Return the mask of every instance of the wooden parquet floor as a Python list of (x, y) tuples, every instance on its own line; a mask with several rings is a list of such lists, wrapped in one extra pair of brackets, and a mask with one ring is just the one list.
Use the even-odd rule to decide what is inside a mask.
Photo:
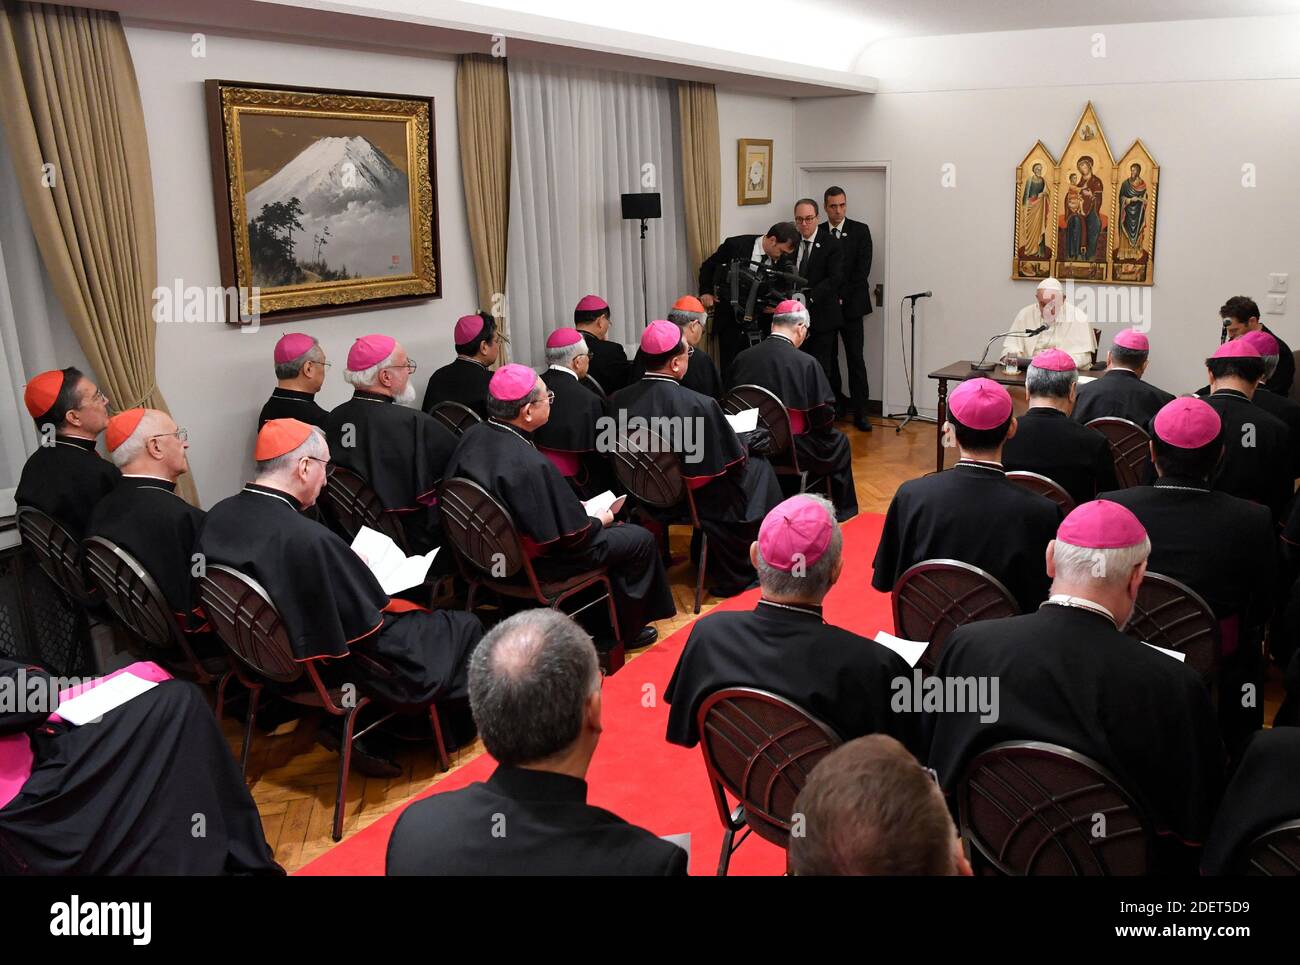
[[(316, 721), (304, 718), (291, 733), (273, 737), (254, 732), (247, 777), (277, 861), (292, 873), (334, 845), (331, 835), (338, 757), (315, 742)], [(858, 432), (845, 422), (838, 425), (851, 439), (860, 511), (885, 513), (898, 484), (934, 469), (934, 426), (916, 422), (897, 435), (890, 425), (878, 423), (873, 433)], [(374, 822), (442, 778), (430, 745), (423, 743), (401, 747), (395, 757), (404, 769), (400, 776), (389, 779), (368, 778), (353, 771), (348, 783), (344, 838)], [(678, 610), (676, 617), (655, 624), (661, 640), (692, 621), (695, 570), (688, 555), (689, 529), (674, 529), (672, 555), (681, 561), (668, 569)], [(452, 771), (466, 764), (484, 751), (478, 740), (452, 754)], [(242, 738), (241, 723), (228, 719), (223, 723), (225, 735), (237, 755)], [(1266, 696), (1266, 719), (1271, 720), (1279, 696), (1276, 681)], [(704, 614), (720, 601), (707, 595), (700, 611)], [(629, 661), (640, 654), (631, 651)]]

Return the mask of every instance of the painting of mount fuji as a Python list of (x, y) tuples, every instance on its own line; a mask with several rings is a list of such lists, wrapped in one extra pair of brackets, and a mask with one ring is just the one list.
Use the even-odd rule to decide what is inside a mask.
[(427, 98), (250, 86), (208, 81), (214, 138), (220, 123), (220, 157), (214, 148), (214, 171), (223, 239), (223, 285), (239, 289), (240, 323), (298, 317), (330, 309), (403, 303), (440, 294), (437, 252), (436, 194), (433, 183), (432, 100)]

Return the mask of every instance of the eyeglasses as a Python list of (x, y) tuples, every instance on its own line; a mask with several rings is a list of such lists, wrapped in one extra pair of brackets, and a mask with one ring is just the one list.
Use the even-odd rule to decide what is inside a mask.
[(386, 366), (383, 368), (393, 369), (406, 368), (411, 375), (417, 370), (417, 364), (415, 361), (408, 358), (408, 362), (403, 365), (394, 365)]
[(148, 437), (148, 439), (152, 439), (173, 436), (177, 437), (179, 442), (184, 443), (188, 441), (188, 430), (182, 427), (171, 433), (156, 434)]
[(309, 360), (311, 364), (314, 364), (327, 369), (331, 367), (332, 363), (325, 361), (319, 361)]
[(803, 217), (797, 216), (794, 219), (796, 223), (814, 223), (818, 220), (818, 216), (814, 215), (815, 216), (807, 216)]
[(334, 473), (336, 466), (331, 462), (329, 460), (316, 457), (306, 456), (307, 459), (321, 463), (323, 465), (325, 474), (327, 478), (331, 477)]
[(101, 390), (97, 390), (90, 398), (86, 399), (79, 403), (78, 408), (93, 404), (108, 403), (109, 399)]

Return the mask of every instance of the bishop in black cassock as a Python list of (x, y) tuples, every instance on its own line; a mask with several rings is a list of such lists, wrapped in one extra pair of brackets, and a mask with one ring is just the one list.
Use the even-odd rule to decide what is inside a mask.
[(108, 424), (108, 401), (93, 382), (72, 366), (63, 370), (52, 370), (34, 377), (25, 388), (24, 403), (35, 422), (40, 438), (38, 447), (24, 465), (15, 494), (17, 506), (33, 506), (62, 523), (74, 537), (81, 539), (94, 505), (116, 486), (121, 472), (96, 452), (96, 440)]
[[(188, 682), (166, 679), (104, 715), (102, 719), (79, 727), (49, 716), (53, 706), (14, 708), (13, 701), (0, 701), (0, 758), (7, 781), (0, 781), (0, 874), (51, 875), (168, 875), (283, 874), (268, 845), (255, 803), (201, 690)], [(0, 658), (0, 692), (56, 696), (58, 684), (43, 670)], [(205, 834), (195, 835), (195, 815), (205, 816)]]
[(275, 370), (277, 386), (259, 414), (258, 429), (271, 419), (290, 418), (323, 428), (329, 413), (314, 401), (323, 383), (328, 365), (323, 351), (315, 337), (300, 333), (290, 333), (278, 339), (274, 352)]
[[(682, 385), (705, 396), (720, 400), (723, 392), (723, 382), (715, 362), (701, 346), (708, 317), (701, 302), (693, 296), (683, 296), (677, 300), (668, 315), (668, 320), (678, 325), (689, 347), (690, 363), (681, 380)], [(629, 384), (639, 381), (644, 375), (646, 370), (644, 353), (639, 348), (632, 363)]]
[(621, 492), (608, 456), (597, 448), (601, 420), (607, 415), (606, 401), (586, 379), (590, 355), (583, 334), (574, 328), (559, 328), (548, 337), (546, 351), (548, 367), (541, 377), (552, 397), (549, 418), (533, 432), (536, 447), (553, 463), (582, 499), (589, 499), (606, 491)]
[(197, 544), (207, 564), (225, 564), (257, 580), (266, 589), (284, 622), (296, 660), (325, 660), (326, 678), (362, 683), (368, 690), (394, 704), (415, 707), (434, 701), (466, 697), (467, 661), (483, 630), (473, 614), (448, 611), (425, 611), (403, 601), (391, 601), (365, 563), (341, 538), (322, 525), (301, 515), (304, 508), (314, 503), (325, 481), (330, 454), (318, 430), (292, 420), (269, 422), (258, 435), (258, 478), (238, 493), (219, 502), (206, 515)]
[(1252, 873), (1247, 857), (1249, 847), (1254, 840), (1276, 826), (1300, 820), (1300, 728), (1289, 726), (1258, 731), (1247, 746), (1228, 784), (1205, 846), (1201, 862), (1201, 872), (1206, 875), (1243, 875)]
[(1030, 471), (1046, 476), (1063, 487), (1077, 505), (1091, 500), (1100, 492), (1118, 488), (1111, 446), (1104, 435), (1069, 419), (1077, 387), (1077, 370), (1073, 357), (1058, 349), (1050, 349), (1035, 355), (1025, 377), (1030, 408), (1017, 420), (1017, 431), (1003, 446), (1002, 463), (1007, 471)]
[(822, 497), (799, 495), (783, 501), (769, 513), (762, 526), (754, 555), (763, 595), (753, 612), (715, 612), (696, 621), (664, 695), (671, 706), (666, 739), (689, 748), (698, 742), (697, 715), (702, 704), (713, 692), (732, 687), (750, 687), (772, 692), (790, 700), (827, 725), (845, 741), (870, 733), (884, 732), (899, 739), (915, 753), (921, 753), (921, 722), (918, 714), (891, 711), (892, 681), (910, 676), (910, 669), (902, 658), (879, 643), (825, 622), (822, 603), (843, 570), (842, 538), (832, 505)]
[(421, 407), (424, 412), (429, 413), (440, 402), (457, 402), (470, 408), (482, 419), (486, 418), (487, 385), (491, 375), (490, 368), (498, 359), (501, 343), (505, 337), (497, 328), (495, 317), (487, 312), (460, 317), (457, 322), (454, 331), (456, 357), (449, 363), (438, 369), (429, 378)]
[[(1021, 616), (966, 624), (950, 634), (935, 672), (947, 695), (970, 691), (947, 682), (992, 681), (998, 685), (991, 706), (974, 709), (954, 703), (927, 715), (930, 760), (946, 792), (954, 791), (973, 756), (1002, 741), (1043, 741), (1083, 754), (1111, 772), (1125, 790), (1135, 798), (1159, 835), (1196, 846), (1205, 841), (1222, 787), (1224, 752), (1208, 691), (1195, 670), (1119, 631), (1130, 615), (1145, 569), (1146, 534), (1133, 514), (1113, 503), (1095, 500), (1075, 509), (1060, 526), (1048, 565), (1052, 594), (1039, 610)], [(1157, 862), (1174, 857), (1186, 865), (1186, 849), (1157, 847)]]
[(918, 562), (935, 559), (953, 559), (979, 567), (1004, 585), (1023, 613), (1033, 611), (1047, 595), (1048, 581), (1042, 567), (1043, 554), (1062, 516), (1056, 503), (1007, 481), (1000, 457), (1004, 440), (1014, 431), (1011, 398), (1004, 387), (988, 379), (974, 379), (963, 382), (949, 397), (946, 431), (952, 431), (962, 456), (953, 468), (904, 483), (896, 492), (888, 511), (874, 563), (873, 588), (889, 593), (906, 570)]
[(622, 344), (609, 339), (611, 317), (608, 302), (596, 295), (586, 295), (578, 302), (574, 312), (574, 325), (582, 333), (590, 354), (588, 374), (587, 378), (597, 384), (604, 395), (608, 397), (628, 384), (630, 364)]
[(1279, 360), (1280, 346), (1278, 340), (1265, 330), (1247, 331), (1240, 339), (1255, 347), (1263, 359), (1265, 371), (1252, 396), (1252, 402), (1286, 424), (1288, 431), (1287, 448), (1291, 477), (1300, 477), (1300, 404), (1287, 395), (1280, 395), (1270, 387), (1270, 381), (1275, 375)]
[(1072, 417), (1077, 422), (1085, 424), (1095, 419), (1106, 417), (1123, 418), (1145, 429), (1158, 411), (1175, 397), (1143, 379), (1149, 361), (1149, 340), (1145, 334), (1127, 328), (1116, 334), (1107, 356), (1107, 368), (1101, 377), (1079, 386)]
[(800, 469), (807, 473), (806, 489), (829, 485), (838, 520), (844, 522), (858, 513), (858, 505), (852, 470), (852, 449), (847, 437), (834, 428), (835, 398), (821, 365), (813, 355), (797, 351), (809, 334), (809, 314), (800, 302), (789, 300), (781, 303), (773, 316), (771, 336), (738, 355), (728, 375), (729, 390), (741, 385), (757, 385), (770, 391), (783, 403), (789, 413), (792, 437)]
[(393, 514), (401, 524), (408, 554), (422, 554), (442, 543), (436, 504), (436, 488), (457, 438), (446, 427), (425, 413), (409, 407), (415, 392), (409, 382), (411, 365), (403, 347), (388, 336), (372, 335), (356, 340), (349, 354), (347, 377), (356, 387), (353, 398), (332, 410), (325, 428), (333, 462), (358, 474), (374, 490), (385, 512)]
[[(615, 522), (607, 510), (598, 517), (591, 516), (551, 461), (536, 449), (534, 431), (549, 419), (548, 389), (532, 369), (512, 363), (497, 370), (490, 387), (490, 421), (465, 432), (447, 465), (446, 478), (468, 478), (492, 494), (511, 515), (540, 579), (559, 580), (605, 566), (613, 588), (621, 638), (627, 647), (645, 646), (655, 638), (650, 622), (675, 615), (675, 603), (652, 534), (640, 526)], [(593, 625), (597, 635), (609, 639), (603, 626)], [(594, 620), (605, 610), (593, 607), (588, 610)]]
[(748, 551), (766, 514), (782, 497), (772, 466), (760, 457), (748, 454), (745, 445), (732, 429), (717, 402), (683, 387), (679, 380), (690, 362), (686, 344), (678, 327), (667, 321), (655, 321), (648, 326), (640, 341), (650, 369), (640, 381), (615, 394), (610, 403), (611, 415), (634, 443), (639, 436), (649, 445), (664, 445), (679, 456), (681, 474), (693, 496), (708, 543), (706, 570), (711, 574), (714, 595), (729, 596), (745, 589), (757, 580)]

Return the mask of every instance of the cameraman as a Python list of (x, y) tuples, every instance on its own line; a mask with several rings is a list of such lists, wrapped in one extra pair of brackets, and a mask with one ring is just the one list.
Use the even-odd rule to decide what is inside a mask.
[[(727, 238), (701, 266), (699, 272), (700, 299), (705, 308), (714, 308), (715, 329), (718, 335), (720, 352), (719, 364), (721, 371), (726, 371), (735, 355), (749, 344), (730, 302), (729, 271), (733, 262), (740, 262), (742, 267), (751, 265), (772, 268), (793, 269), (789, 259), (800, 238), (793, 222), (780, 222), (773, 225), (765, 235), (740, 235)], [(769, 314), (774, 310), (760, 299), (756, 304)], [(753, 322), (759, 331), (766, 327), (756, 318)], [(748, 294), (743, 285), (740, 294), (743, 300)]]

